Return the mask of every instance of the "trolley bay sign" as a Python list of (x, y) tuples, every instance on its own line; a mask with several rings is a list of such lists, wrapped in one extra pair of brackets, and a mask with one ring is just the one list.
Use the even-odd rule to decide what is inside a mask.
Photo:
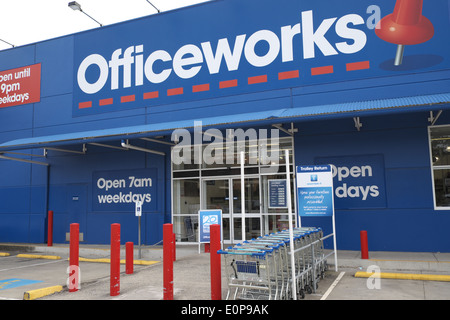
[(135, 212), (135, 204), (138, 202), (142, 203), (142, 210), (147, 212), (156, 211), (157, 187), (157, 173), (156, 169), (142, 169), (138, 170), (93, 172), (93, 211), (110, 211)]
[(315, 166), (297, 166), (297, 188), (299, 208), (298, 212), (300, 216), (333, 216), (334, 212), (333, 195), (333, 187), (332, 170), (330, 165), (319, 165)]

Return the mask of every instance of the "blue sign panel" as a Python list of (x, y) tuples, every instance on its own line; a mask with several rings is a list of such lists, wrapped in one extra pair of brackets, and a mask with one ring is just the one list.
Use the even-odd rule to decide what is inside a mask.
[(310, 85), (441, 70), (450, 68), (450, 34), (448, 0), (410, 1), (404, 6), (396, 7), (396, 2), (391, 0), (302, 1), (294, 0), (228, 0), (211, 2), (74, 35), (74, 72), (73, 115), (78, 116), (220, 97), (248, 93)]
[(215, 224), (222, 225), (222, 211), (220, 210), (200, 210), (199, 213), (199, 220), (200, 224), (199, 229), (199, 242), (202, 243), (209, 243), (210, 241), (210, 226)]
[(297, 188), (299, 211), (298, 209), (299, 216), (333, 216), (334, 212), (333, 201), (333, 184), (331, 166), (327, 165), (318, 165), (316, 166), (301, 166), (297, 167)]
[(384, 165), (384, 155), (358, 155), (356, 156), (334, 157), (322, 157), (314, 159), (317, 164), (332, 164), (332, 169), (335, 194), (335, 208), (338, 209), (379, 208), (386, 208), (386, 202), (385, 174)]
[(135, 212), (136, 202), (142, 202), (142, 212), (149, 212), (156, 211), (157, 207), (157, 173), (156, 169), (139, 169), (135, 170), (111, 171), (93, 172), (93, 200), (93, 211), (105, 211), (112, 212), (116, 211), (127, 212)]
[(278, 180), (270, 180), (268, 181), (269, 185), (268, 189), (269, 191), (269, 208), (287, 208), (287, 189), (286, 180), (280, 180), (276, 179)]

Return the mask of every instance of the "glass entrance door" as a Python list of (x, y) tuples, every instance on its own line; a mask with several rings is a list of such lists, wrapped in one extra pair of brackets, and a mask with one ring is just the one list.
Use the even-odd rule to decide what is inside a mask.
[[(203, 193), (202, 208), (206, 210), (217, 209), (221, 209), (223, 217), (223, 239), (228, 243), (234, 243), (243, 241), (242, 232), (242, 221), (241, 184), (240, 178), (232, 177), (234, 178), (209, 178), (203, 180)], [(250, 239), (261, 235), (261, 210), (259, 181), (259, 177), (245, 177), (245, 239)]]
[[(210, 178), (203, 180), (203, 193), (202, 208), (206, 210), (218, 209), (222, 210), (222, 219), (223, 239), (228, 243), (233, 243), (242, 242), (242, 215), (241, 188), (241, 178)], [(259, 177), (245, 177), (245, 239), (252, 239), (261, 235), (261, 207), (259, 181)]]

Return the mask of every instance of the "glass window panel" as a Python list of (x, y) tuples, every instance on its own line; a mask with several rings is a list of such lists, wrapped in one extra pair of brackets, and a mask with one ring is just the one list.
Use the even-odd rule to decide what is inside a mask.
[(435, 195), (436, 207), (450, 207), (450, 169), (434, 169), (434, 181)]
[[(245, 214), (256, 213), (260, 213), (260, 202), (259, 179), (257, 178), (244, 178), (245, 192)], [(242, 213), (241, 194), (241, 179), (233, 179), (233, 213)]]
[(176, 235), (176, 240), (179, 242), (198, 242), (198, 215), (193, 215), (191, 216), (173, 216), (174, 228), (174, 232)]
[(200, 207), (200, 202), (199, 179), (187, 179), (183, 180), (173, 180), (173, 214), (197, 214)]
[(228, 214), (230, 205), (229, 204), (229, 182), (226, 178), (226, 180), (209, 180), (205, 181), (206, 207), (205, 209), (209, 210), (214, 209), (221, 209), (223, 214)]
[[(248, 240), (261, 236), (261, 230), (260, 219), (259, 217), (257, 218), (246, 218), (245, 221), (245, 232), (246, 238), (244, 238)], [(242, 240), (242, 218), (235, 218), (233, 219), (234, 227), (234, 239), (238, 242)]]

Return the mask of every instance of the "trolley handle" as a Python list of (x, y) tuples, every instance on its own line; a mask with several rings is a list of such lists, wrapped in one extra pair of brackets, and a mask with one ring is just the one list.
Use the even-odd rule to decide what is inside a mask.
[(239, 255), (243, 255), (256, 256), (263, 257), (267, 254), (264, 252), (251, 252), (243, 251), (237, 252), (229, 251), (219, 250), (218, 249), (217, 254), (224, 254)]

